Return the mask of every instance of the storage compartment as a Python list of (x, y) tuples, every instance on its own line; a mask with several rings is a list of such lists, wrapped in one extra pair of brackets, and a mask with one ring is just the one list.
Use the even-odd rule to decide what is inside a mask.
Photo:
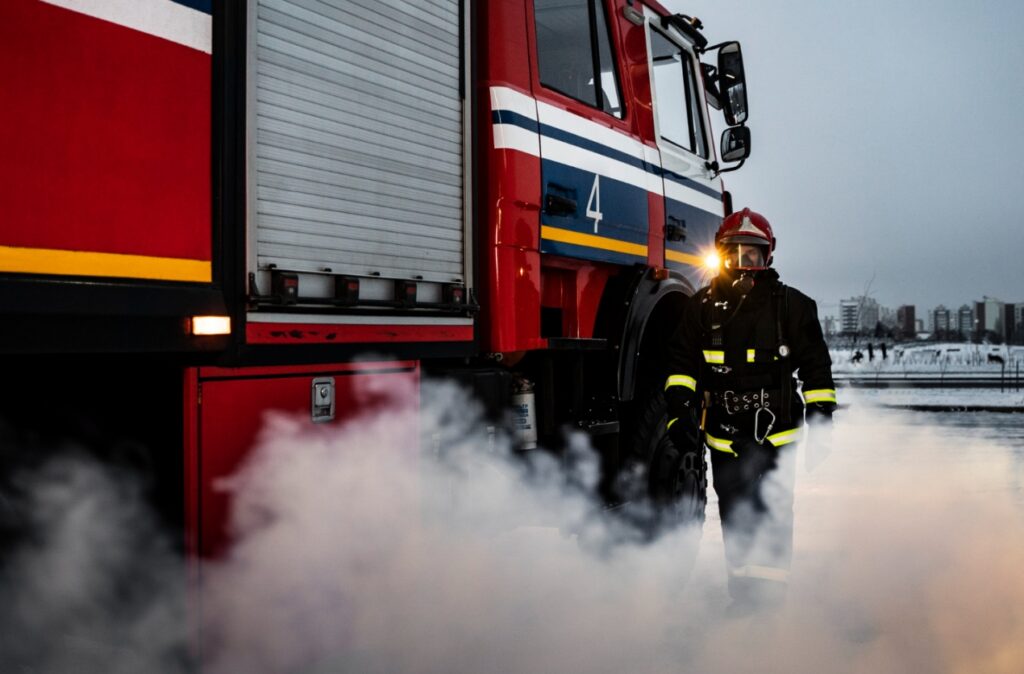
[[(216, 556), (228, 544), (227, 529), (231, 503), (229, 494), (217, 487), (219, 481), (235, 473), (250, 455), (268, 412), (280, 411), (308, 421), (310, 428), (335, 429), (361, 414), (368, 414), (390, 401), (395, 392), (412, 392), (418, 397), (419, 367), (417, 361), (394, 361), (390, 362), (306, 366), (247, 368), (191, 368), (188, 373), (189, 382), (186, 387), (186, 542), (190, 553), (203, 557)], [(329, 403), (333, 403), (333, 418), (324, 418)], [(408, 446), (414, 446), (418, 439), (410, 437)]]
[[(460, 0), (396, 0), (385, 9), (348, 0), (259, 0), (249, 6), (249, 269), (256, 284), (249, 290), (258, 308), (341, 312), (367, 306), (384, 312), (461, 310), (468, 286), (467, 187), (464, 166), (468, 108), (464, 105), (463, 16)], [(413, 292), (402, 282), (415, 282)], [(274, 291), (290, 287), (290, 295)]]

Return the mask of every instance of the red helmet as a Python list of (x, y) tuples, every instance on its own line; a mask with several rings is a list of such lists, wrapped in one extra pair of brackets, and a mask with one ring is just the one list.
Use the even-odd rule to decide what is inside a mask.
[(766, 218), (760, 214), (752, 211), (747, 207), (740, 211), (732, 213), (723, 220), (715, 236), (715, 244), (719, 247), (728, 244), (743, 244), (759, 246), (767, 249), (763, 264), (764, 268), (770, 265), (776, 242), (771, 226)]

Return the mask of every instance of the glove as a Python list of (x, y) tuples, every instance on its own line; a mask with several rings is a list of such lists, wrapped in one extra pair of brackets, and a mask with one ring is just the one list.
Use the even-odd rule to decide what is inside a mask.
[(680, 417), (671, 422), (668, 432), (669, 437), (673, 444), (681, 451), (688, 451), (696, 446), (699, 441), (698, 425), (691, 421), (686, 417)]
[(832, 421), (832, 416), (837, 404), (830, 402), (816, 402), (807, 404), (806, 415), (807, 424), (811, 426), (820, 425), (831, 425)]
[(695, 397), (683, 404), (681, 409), (677, 411), (678, 416), (670, 417), (668, 424), (668, 435), (673, 444), (682, 451), (687, 451), (696, 447), (699, 443), (699, 423), (697, 417), (696, 399)]
[(835, 403), (827, 402), (808, 404), (806, 411), (806, 418), (808, 426), (808, 440), (805, 453), (805, 467), (808, 472), (812, 471), (823, 462), (832, 451), (832, 439), (833, 413), (836, 407)]

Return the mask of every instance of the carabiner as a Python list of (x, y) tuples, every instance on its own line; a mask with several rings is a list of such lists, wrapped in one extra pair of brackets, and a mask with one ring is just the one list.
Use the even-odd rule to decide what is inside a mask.
[[(764, 441), (768, 436), (770, 434), (776, 420), (776, 415), (768, 408), (763, 406), (758, 408), (755, 414), (754, 433), (753, 433), (755, 442), (759, 445), (762, 445)], [(763, 411), (768, 413), (771, 417), (767, 427), (763, 435), (758, 439), (759, 416)]]

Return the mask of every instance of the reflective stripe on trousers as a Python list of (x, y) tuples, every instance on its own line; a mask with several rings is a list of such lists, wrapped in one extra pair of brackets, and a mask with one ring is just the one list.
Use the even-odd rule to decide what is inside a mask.
[(782, 583), (787, 583), (789, 579), (789, 570), (767, 566), (749, 564), (747, 565), (735, 568), (729, 567), (729, 574), (735, 578), (743, 578), (772, 581)]
[[(791, 443), (801, 439), (801, 428), (797, 427), (767, 436), (766, 440), (776, 447), (780, 447)], [(704, 440), (709, 448), (724, 452), (735, 456), (736, 454), (732, 447), (732, 440), (716, 438), (707, 433)]]
[[(781, 590), (787, 583), (792, 556), (793, 514), (793, 493), (796, 458), (795, 444), (779, 449), (766, 445), (759, 446), (749, 441), (749, 446), (738, 449), (739, 455), (731, 455), (725, 452), (711, 452), (711, 465), (715, 491), (719, 498), (719, 509), (730, 592), (734, 598), (747, 593), (771, 592), (769, 585)], [(766, 466), (762, 460), (774, 455), (774, 466)]]

